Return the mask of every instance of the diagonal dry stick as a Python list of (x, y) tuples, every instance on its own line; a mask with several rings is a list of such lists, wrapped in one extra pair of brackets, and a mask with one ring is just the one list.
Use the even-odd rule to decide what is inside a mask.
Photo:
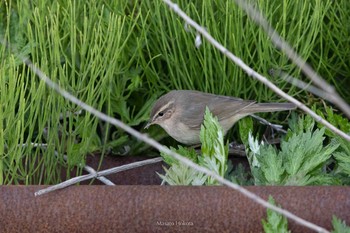
[[(83, 181), (95, 178), (101, 178), (108, 175), (124, 171), (151, 164), (161, 162), (163, 159), (160, 157), (156, 157), (158, 158), (149, 159), (128, 164), (104, 170), (97, 172), (93, 170), (94, 171), (89, 174), (76, 177), (73, 178), (60, 183), (55, 185), (53, 185), (47, 188), (39, 190), (34, 193), (35, 196), (39, 196), (53, 191), (65, 188)], [(110, 184), (108, 185), (114, 185), (114, 183)]]
[(199, 25), (182, 11), (177, 4), (175, 4), (169, 0), (163, 0), (173, 11), (186, 21), (186, 23), (194, 28), (215, 47), (226, 56), (245, 71), (248, 75), (262, 82), (277, 94), (289, 101), (293, 103), (299, 108), (308, 114), (315, 119), (315, 121), (320, 123), (327, 127), (330, 130), (350, 142), (350, 136), (337, 128), (324, 119), (309, 108), (305, 105), (293, 97), (289, 95), (283, 91), (265, 77), (261, 75), (255, 71), (246, 64), (211, 36), (204, 28)]
[(249, 3), (249, 1), (243, 0), (234, 0), (238, 6), (242, 8), (256, 23), (262, 27), (264, 31), (268, 34), (271, 40), (276, 47), (284, 52), (304, 73), (311, 81), (329, 95), (332, 103), (333, 103), (337, 106), (350, 118), (350, 107), (348, 103), (346, 103), (336, 91), (334, 87), (329, 84), (320, 76), (314, 71), (310, 65), (297, 54), (293, 49), (278, 33), (268, 22), (264, 17), (262, 13)]
[(275, 70), (271, 69), (269, 72), (272, 76), (281, 78), (285, 81), (299, 88), (300, 89), (307, 91), (317, 96), (330, 102), (335, 104), (335, 101), (333, 96), (327, 92), (324, 91), (324, 90), (317, 87), (308, 83), (306, 83), (303, 81), (292, 76), (281, 70)]

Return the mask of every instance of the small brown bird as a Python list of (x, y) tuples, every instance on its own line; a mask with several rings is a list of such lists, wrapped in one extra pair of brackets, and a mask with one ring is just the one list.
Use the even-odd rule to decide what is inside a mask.
[(197, 91), (187, 90), (173, 90), (159, 98), (154, 105), (151, 112), (149, 121), (145, 128), (147, 128), (151, 125), (156, 124), (160, 125), (169, 135), (179, 142), (188, 145), (200, 144), (200, 129), (204, 119), (204, 113), (207, 106), (214, 116), (216, 116), (223, 129), (225, 134), (237, 121), (246, 116), (259, 112), (269, 112), (289, 110), (295, 109), (295, 105), (291, 103), (256, 103), (255, 101), (238, 99), (239, 98), (210, 94)]

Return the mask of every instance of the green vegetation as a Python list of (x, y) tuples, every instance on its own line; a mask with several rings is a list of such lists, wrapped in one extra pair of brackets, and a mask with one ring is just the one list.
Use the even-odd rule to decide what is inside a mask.
[[(266, 221), (264, 218), (262, 221), (263, 228), (265, 233), (289, 233), (292, 232), (288, 230), (288, 223), (287, 218), (276, 212), (270, 209), (267, 209), (267, 216)], [(348, 227), (344, 221), (342, 221), (335, 216), (333, 216), (332, 223), (333, 229), (332, 233), (349, 233), (350, 231), (350, 227)], [(269, 196), (269, 202), (274, 205), (276, 205), (275, 201), (272, 196)]]
[(334, 230), (333, 229), (332, 233), (350, 233), (350, 227), (346, 225), (345, 221), (343, 221), (339, 219), (335, 216), (333, 216), (332, 223)]
[[(10, 46), (0, 45), (0, 184), (52, 184), (60, 182), (62, 170), (70, 177), (73, 168), (78, 168), (76, 174), (80, 174), (87, 155), (96, 152), (102, 154), (101, 164), (105, 153), (135, 155), (141, 153), (156, 154), (148, 146), (75, 106), (48, 88), (22, 62), (19, 55), (27, 57), (54, 81), (83, 101), (139, 130), (143, 129), (153, 102), (162, 94), (173, 89), (192, 89), (266, 102), (276, 102), (283, 101), (270, 90), (250, 77), (204, 40), (198, 49), (194, 42), (197, 33), (189, 27), (160, 0), (128, 1), (121, 0), (59, 1), (43, 0), (2, 0), (0, 4), (0, 39), (8, 42)], [(262, 139), (262, 128), (249, 118), (239, 121), (239, 128), (229, 134), (246, 145), (251, 173), (247, 172), (241, 165), (233, 166), (228, 160), (228, 146), (224, 141), (221, 128), (216, 119), (207, 111), (201, 133), (201, 156), (195, 150), (179, 146), (171, 149), (199, 164), (239, 184), (272, 185), (350, 185), (350, 144), (317, 124), (309, 116), (295, 115), (290, 120), (288, 133), (281, 140), (280, 147), (259, 143)], [(350, 102), (348, 88), (350, 84), (350, 27), (343, 22), (350, 22), (350, 0), (277, 1), (267, 0), (256, 3), (271, 24), (321, 76), (334, 86), (346, 101)], [(178, 0), (178, 4), (191, 17), (205, 27), (210, 34), (256, 71), (268, 77), (281, 88), (310, 106), (333, 124), (349, 134), (350, 122), (335, 110), (324, 107), (323, 100), (287, 84), (282, 78), (269, 76), (269, 69), (281, 70), (293, 76), (304, 79), (298, 68), (289, 62), (286, 56), (273, 46), (264, 32), (241, 10), (231, 1), (192, 1)], [(165, 183), (172, 185), (217, 185), (217, 181), (178, 162), (166, 155), (161, 154), (168, 165), (165, 175), (160, 175)], [(263, 224), (264, 232), (288, 232), (287, 220), (269, 209)], [(287, 113), (269, 114), (268, 121), (286, 124)], [(334, 232), (349, 232), (349, 228), (340, 220), (334, 217), (333, 222)], [(159, 141), (167, 136), (158, 127), (152, 127), (147, 133)], [(170, 145), (174, 145), (175, 141), (165, 141)], [(65, 153), (67, 160), (62, 159)]]
[[(201, 166), (206, 168), (214, 172), (222, 177), (227, 173), (228, 145), (224, 145), (223, 131), (221, 126), (218, 121), (218, 119), (211, 114), (207, 107), (205, 114), (200, 136), (201, 146), (201, 153), (197, 154), (195, 150), (181, 147), (177, 150), (173, 148), (170, 148), (176, 152), (187, 157)], [(216, 180), (192, 169), (174, 159), (166, 154), (162, 153), (164, 160), (170, 166), (169, 170), (165, 168), (166, 174), (160, 176), (164, 181), (171, 185), (210, 185), (219, 184)]]
[[(117, 1), (94, 0), (88, 1), (6, 0), (0, 2), (0, 38), (10, 42), (10, 49), (0, 46), (1, 69), (0, 96), (0, 184), (53, 184), (61, 181), (60, 174), (63, 169), (69, 178), (71, 170), (79, 164), (84, 164), (86, 155), (93, 152), (134, 155), (145, 151), (148, 147), (121, 131), (85, 112), (79, 113), (80, 109), (45, 86), (20, 60), (18, 54), (28, 57), (55, 82), (82, 100), (107, 114), (115, 117), (140, 130), (148, 119), (150, 108), (157, 97), (171, 89), (191, 89), (261, 101), (283, 101), (265, 86), (250, 78), (240, 69), (205, 41), (198, 49), (194, 43), (196, 34), (193, 29), (185, 30), (185, 24), (161, 0), (151, 1)], [(334, 1), (268, 1), (261, 2), (258, 6), (278, 32), (323, 76), (334, 85), (346, 100), (350, 102), (348, 91), (350, 67), (348, 63), (350, 59), (350, 29), (343, 24), (350, 20), (350, 2), (346, 0)], [(281, 70), (297, 77), (301, 76), (299, 70), (271, 44), (264, 32), (257, 26), (231, 1), (181, 1), (177, 4), (204, 27), (217, 39), (258, 72), (269, 77), (284, 90), (315, 107), (327, 117), (331, 114), (325, 111), (321, 100), (296, 89), (277, 77), (270, 77), (268, 71), (272, 68)], [(349, 145), (322, 129), (309, 130), (302, 131), (290, 130), (281, 150), (264, 145), (261, 153), (271, 152), (273, 156), (284, 156), (300, 138), (318, 143), (312, 152), (299, 151), (301, 158), (303, 153), (318, 153), (324, 157), (317, 162), (309, 158), (314, 167), (301, 163), (295, 165), (292, 175), (299, 179), (301, 172), (307, 177), (301, 184), (329, 183), (329, 177), (337, 177), (338, 183), (346, 183), (349, 178)], [(217, 149), (208, 144), (201, 151), (208, 154), (207, 161), (197, 158), (198, 162), (213, 168), (219, 163), (218, 174), (228, 176), (227, 157), (217, 157), (215, 150), (227, 156), (227, 148), (221, 141)], [(287, 113), (269, 114), (269, 121), (284, 123)], [(148, 133), (160, 140), (166, 135), (154, 126)], [(248, 141), (247, 134), (241, 130), (230, 133), (244, 142)], [(317, 181), (313, 176), (325, 168), (327, 173)], [(333, 118), (337, 125), (345, 125), (348, 120), (339, 121), (341, 115), (335, 114), (339, 119)], [(262, 127), (254, 127), (253, 135), (260, 136)], [(278, 183), (285, 185), (286, 175), (284, 170)], [(329, 163), (335, 164), (334, 170), (328, 171)], [(232, 178), (244, 182), (245, 176)], [(276, 174), (261, 174), (274, 179)], [(31, 143), (45, 143), (47, 146), (38, 146)], [(249, 129), (252, 123), (247, 122), (245, 130)], [(63, 153), (67, 155), (67, 162), (62, 158)], [(327, 154), (319, 149), (327, 148)], [(216, 184), (212, 179), (206, 183)], [(168, 141), (171, 146), (174, 141)]]
[[(182, 154), (198, 164), (208, 168), (221, 176), (225, 176), (234, 182), (241, 184), (268, 185), (290, 185), (294, 186), (315, 185), (346, 185), (350, 183), (350, 151), (349, 144), (344, 139), (327, 137), (324, 128), (319, 129), (312, 118), (308, 116), (297, 118), (294, 114), (291, 119), (288, 132), (280, 144), (280, 148), (264, 143), (260, 143), (250, 133), (246, 145), (246, 150), (251, 172), (252, 180), (246, 175), (241, 175), (246, 172), (241, 167), (237, 167), (237, 171), (232, 167), (230, 172), (227, 167), (227, 159), (228, 153), (227, 149), (224, 145), (222, 134), (222, 130), (216, 119), (207, 111), (205, 116), (205, 120), (201, 130), (201, 155), (197, 155), (193, 149), (189, 150), (182, 147), (175, 151)], [(168, 181), (168, 176), (175, 177), (184, 175), (185, 171), (181, 171), (180, 167), (189, 174), (188, 168), (169, 158), (168, 155), (162, 154), (166, 162), (170, 165), (170, 170), (166, 169), (166, 176), (161, 176), (163, 180)], [(187, 178), (191, 180), (197, 180), (202, 178), (202, 174), (193, 172)], [(178, 185), (183, 183), (176, 183), (174, 180), (168, 184)], [(206, 182), (205, 184), (212, 184), (216, 182)], [(335, 116), (335, 113), (331, 112), (331, 116)], [(341, 122), (348, 124), (348, 122), (341, 120)], [(188, 185), (192, 182), (184, 182)], [(337, 117), (343, 119), (337, 115)]]
[[(338, 184), (331, 175), (327, 174), (325, 168), (333, 153), (338, 147), (339, 143), (330, 143), (324, 146), (324, 128), (312, 131), (311, 129), (303, 130), (296, 130), (298, 126), (302, 127), (307, 120), (300, 119), (297, 126), (292, 124), (286, 138), (281, 143), (281, 149), (279, 150), (270, 145), (261, 145), (250, 136), (249, 143), (249, 149), (248, 158), (253, 176), (254, 176), (256, 185), (307, 185)], [(311, 117), (305, 117), (312, 122)]]
[[(267, 218), (265, 221), (263, 218), (262, 222), (263, 228), (265, 233), (290, 233), (290, 231), (288, 229), (288, 222), (287, 218), (280, 214), (270, 209), (267, 209)], [(276, 205), (275, 201), (272, 196), (269, 196), (269, 202), (274, 205)]]

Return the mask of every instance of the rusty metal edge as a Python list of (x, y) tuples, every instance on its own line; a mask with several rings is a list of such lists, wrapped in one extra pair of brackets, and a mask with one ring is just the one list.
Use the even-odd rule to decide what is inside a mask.
[[(80, 185), (38, 197), (34, 197), (34, 192), (46, 186), (0, 186), (0, 232), (179, 232), (262, 232), (261, 219), (266, 216), (266, 210), (234, 191), (222, 186), (202, 187), (162, 186), (90, 186)], [(305, 219), (331, 230), (332, 214), (350, 223), (350, 187), (327, 186), (321, 187), (261, 187), (246, 187), (250, 190), (266, 199), (271, 195), (283, 207)], [(292, 232), (312, 232), (307, 229), (289, 221), (289, 226)]]

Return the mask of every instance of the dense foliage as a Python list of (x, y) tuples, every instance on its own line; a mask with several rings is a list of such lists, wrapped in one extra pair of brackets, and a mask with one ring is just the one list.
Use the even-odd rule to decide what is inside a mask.
[[(262, 101), (283, 101), (271, 91), (251, 78), (206, 42), (197, 48), (194, 43), (196, 32), (189, 28), (161, 1), (94, 1), (5, 0), (0, 2), (0, 37), (9, 43), (10, 49), (0, 45), (1, 70), (0, 97), (0, 184), (47, 184), (59, 182), (61, 169), (67, 169), (67, 176), (74, 166), (84, 164), (86, 155), (93, 152), (134, 155), (149, 148), (118, 129), (97, 119), (89, 113), (84, 112), (45, 86), (22, 62), (18, 55), (27, 56), (55, 82), (84, 101), (107, 114), (118, 118), (137, 129), (142, 129), (146, 121), (152, 104), (159, 95), (171, 89), (192, 89)], [(346, 89), (349, 85), (350, 27), (345, 27), (343, 22), (349, 22), (350, 3), (346, 0), (336, 1), (269, 1), (260, 1), (258, 6), (278, 32), (323, 76), (349, 101), (350, 97)], [(180, 7), (209, 31), (212, 35), (254, 69), (270, 78), (283, 89), (310, 105), (314, 104), (324, 115), (322, 100), (298, 90), (285, 82), (279, 77), (271, 77), (268, 72), (271, 68), (280, 69), (294, 76), (303, 78), (298, 69), (272, 45), (265, 33), (232, 1), (177, 1)], [(339, 169), (346, 170), (347, 156), (342, 151), (333, 155), (345, 162), (339, 164)], [(166, 135), (155, 126), (147, 133), (160, 139)], [(268, 115), (276, 122), (283, 122), (286, 116), (282, 114)], [(321, 136), (321, 130), (306, 137)], [(62, 158), (63, 153), (67, 155), (67, 162)], [(274, 149), (266, 148), (275, 154)], [(290, 136), (290, 141), (297, 140)]]

